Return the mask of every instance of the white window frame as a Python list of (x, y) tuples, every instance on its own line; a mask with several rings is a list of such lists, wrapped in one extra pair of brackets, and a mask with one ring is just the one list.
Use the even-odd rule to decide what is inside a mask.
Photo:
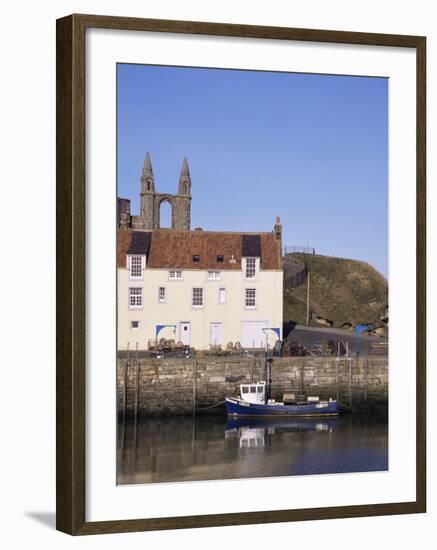
[[(182, 274), (182, 270), (175, 269), (171, 269), (168, 273), (168, 279), (171, 281), (180, 281), (183, 279)], [(176, 274), (179, 274), (179, 276), (176, 276)], [(174, 276), (171, 275), (174, 274)]]
[[(227, 301), (227, 291), (226, 287), (222, 286), (221, 285), (218, 289), (218, 304), (221, 305), (225, 305)], [(224, 299), (222, 302), (221, 299), (221, 291), (224, 291)]]
[[(256, 309), (257, 305), (257, 290), (258, 289), (250, 287), (252, 288), (245, 288), (245, 292), (244, 299), (245, 309)], [(253, 290), (253, 298), (249, 298), (248, 296), (248, 292), (252, 292)], [(251, 300), (253, 299), (253, 305), (248, 305), (248, 299)]]
[[(244, 270), (245, 278), (248, 280), (252, 280), (256, 279), (258, 268), (258, 258), (254, 257), (246, 257), (245, 259)], [(253, 261), (253, 275), (248, 276), (249, 267), (249, 263), (251, 266)], [(252, 273), (252, 266), (250, 269)]]
[[(129, 272), (129, 279), (132, 280), (143, 280), (144, 278), (144, 272), (146, 264), (146, 255), (134, 254), (132, 255), (128, 255), (127, 258), (127, 264)], [(141, 273), (139, 276), (135, 275), (132, 274), (132, 269), (133, 259), (137, 259), (140, 258), (141, 264)]]
[[(130, 326), (131, 330), (139, 330), (140, 326), (140, 321), (138, 320), (131, 320), (130, 322)], [(133, 326), (133, 323), (138, 323), (138, 326), (136, 327)]]
[[(204, 295), (204, 291), (203, 287), (192, 287), (191, 292), (191, 307), (195, 309), (200, 309), (204, 307), (205, 296)], [(200, 290), (201, 292), (201, 304), (196, 304), (194, 303), (195, 299), (195, 291), (199, 291)]]
[[(129, 309), (142, 309), (143, 307), (143, 288), (141, 287), (129, 287), (128, 296), (128, 303)], [(140, 304), (132, 304), (131, 299), (134, 294), (137, 298), (139, 295), (140, 299)], [(134, 293), (130, 292), (133, 290), (137, 290), (141, 291), (137, 294), (137, 293), (132, 294)]]
[(219, 270), (208, 270), (207, 275), (207, 280), (210, 281), (220, 281), (221, 279), (221, 271)]
[[(158, 289), (158, 302), (161, 303), (166, 303), (167, 299), (167, 290), (165, 286), (159, 286)], [(161, 299), (161, 290), (163, 290), (163, 296)]]

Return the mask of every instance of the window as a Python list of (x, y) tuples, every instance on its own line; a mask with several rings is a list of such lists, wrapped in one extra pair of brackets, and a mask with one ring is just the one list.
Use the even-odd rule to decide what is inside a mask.
[(169, 279), (174, 280), (181, 280), (182, 278), (182, 272), (178, 270), (171, 270), (173, 271), (169, 271)]
[(256, 307), (256, 289), (246, 289), (245, 292), (245, 307), (249, 308), (253, 308)]
[(129, 307), (132, 309), (137, 308), (141, 308), (142, 306), (142, 288), (136, 287), (132, 287), (130, 288), (129, 289)]
[(217, 262), (224, 262), (224, 256), (222, 255), (217, 255)]
[(195, 254), (195, 255), (192, 256), (192, 261), (195, 262), (200, 262), (200, 255)]
[(138, 255), (133, 255), (135, 256), (130, 256), (130, 278), (133, 279), (142, 279), (143, 273), (143, 260), (142, 256)]
[(256, 258), (246, 258), (246, 278), (250, 279), (255, 277), (256, 271)]
[(226, 302), (226, 288), (222, 288), (224, 287), (220, 288), (219, 289), (219, 300), (218, 298), (219, 304), (225, 304)]
[(249, 392), (249, 388), (246, 386), (242, 386), (242, 393), (247, 393)]
[(250, 389), (250, 393), (256, 393), (256, 386), (251, 386)]
[(192, 306), (195, 307), (202, 307), (203, 305), (203, 288), (193, 288), (192, 291)]
[(158, 298), (159, 302), (165, 302), (166, 300), (166, 288), (164, 287), (159, 287), (158, 294)]
[(258, 386), (257, 388), (257, 392), (259, 393), (263, 393), (263, 388), (262, 386)]
[(131, 329), (135, 330), (139, 329), (139, 321), (137, 320), (133, 321), (131, 321)]
[(219, 271), (208, 271), (207, 278), (211, 281), (220, 280), (221, 278), (221, 272)]

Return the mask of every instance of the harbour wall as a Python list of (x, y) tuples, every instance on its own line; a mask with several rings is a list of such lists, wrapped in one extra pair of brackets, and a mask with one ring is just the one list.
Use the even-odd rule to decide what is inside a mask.
[[(223, 401), (226, 395), (232, 396), (239, 394), (239, 384), (266, 379), (266, 373), (264, 359), (249, 356), (235, 358), (229, 357), (212, 356), (199, 358), (139, 359), (117, 359), (117, 409), (119, 416), (149, 416), (224, 413)], [(335, 398), (354, 412), (388, 413), (388, 357), (354, 358), (294, 357), (290, 358), (275, 358), (270, 362), (271, 397), (281, 401), (283, 392), (317, 396), (323, 399)]]

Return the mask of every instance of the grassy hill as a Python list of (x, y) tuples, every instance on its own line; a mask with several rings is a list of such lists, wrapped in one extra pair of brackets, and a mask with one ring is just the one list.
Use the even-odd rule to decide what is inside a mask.
[[(306, 260), (310, 276), (310, 310), (314, 313), (310, 325), (322, 326), (324, 320), (332, 321), (332, 326), (339, 327), (364, 323), (378, 322), (385, 316), (388, 302), (388, 282), (381, 274), (368, 264), (360, 261), (317, 255), (307, 255), (295, 253), (284, 256), (284, 278), (295, 274), (304, 267)], [(307, 280), (297, 287), (284, 291), (284, 321), (292, 321), (305, 325), (306, 319)]]

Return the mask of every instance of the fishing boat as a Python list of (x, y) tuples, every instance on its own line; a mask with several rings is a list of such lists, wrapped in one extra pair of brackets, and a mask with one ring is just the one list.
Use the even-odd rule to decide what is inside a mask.
[(318, 396), (297, 396), (291, 393), (284, 394), (283, 401), (277, 401), (268, 397), (268, 390), (266, 382), (262, 381), (260, 382), (245, 384), (240, 384), (240, 397), (226, 397), (225, 401), (227, 413), (231, 417), (246, 416), (329, 416), (339, 415), (340, 410), (338, 403), (330, 398), (328, 401), (324, 400), (320, 400)]

